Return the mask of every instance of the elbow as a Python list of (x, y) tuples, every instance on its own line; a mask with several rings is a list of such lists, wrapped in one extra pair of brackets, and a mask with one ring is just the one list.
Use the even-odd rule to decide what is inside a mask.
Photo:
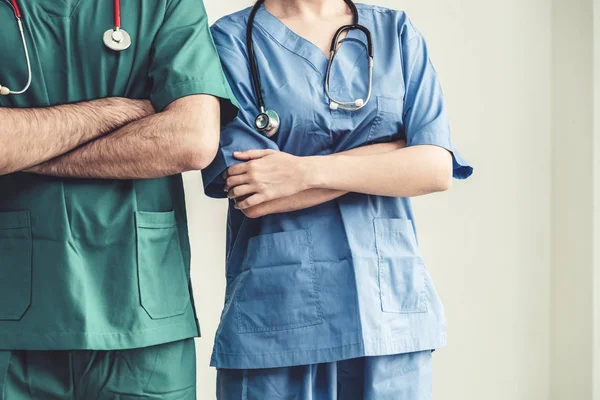
[(447, 191), (451, 188), (453, 179), (453, 172), (452, 159), (450, 155), (448, 162), (446, 159), (440, 165), (435, 172), (434, 176), (432, 180), (432, 192), (443, 192)]
[(435, 182), (432, 189), (432, 192), (443, 192), (447, 191), (451, 188), (452, 184), (452, 173), (450, 170), (450, 173), (441, 173), (438, 175), (440, 176), (435, 179)]
[(19, 170), (18, 166), (13, 162), (11, 162), (10, 157), (10, 156), (7, 151), (1, 151), (0, 149), (0, 176), (6, 175), (10, 174)]
[(0, 176), (7, 175), (13, 172), (11, 167), (10, 166), (5, 160), (4, 158), (1, 158), (2, 156), (0, 155), (0, 172)]
[(201, 132), (196, 131), (190, 134), (190, 139), (186, 141), (187, 145), (183, 149), (186, 154), (186, 169), (195, 171), (202, 170), (209, 166), (215, 158), (217, 154), (219, 145), (219, 135), (218, 130), (215, 132), (207, 132), (204, 130), (200, 129)]

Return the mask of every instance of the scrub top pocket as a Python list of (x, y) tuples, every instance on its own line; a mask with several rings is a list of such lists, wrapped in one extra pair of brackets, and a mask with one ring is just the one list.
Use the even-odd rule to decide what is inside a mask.
[(402, 99), (398, 98), (382, 96), (377, 96), (377, 115), (374, 120), (369, 133), (368, 141), (390, 141), (397, 135), (403, 132), (403, 109), (404, 103)]
[(427, 313), (426, 274), (425, 266), (422, 259), (418, 254), (418, 248), (411, 219), (374, 219), (379, 272), (379, 283), (382, 311), (390, 313)]
[(17, 321), (21, 319), (31, 304), (32, 254), (32, 237), (29, 211), (0, 213), (0, 320), (12, 320)]
[(314, 264), (311, 233), (307, 229), (256, 236), (250, 239), (243, 265), (242, 280), (235, 298), (235, 303), (239, 333), (254, 333), (295, 329), (319, 324), (323, 321)]
[(141, 305), (152, 319), (162, 319), (183, 314), (189, 304), (190, 297), (184, 260), (181, 251), (180, 241), (174, 212), (136, 212), (137, 236), (137, 251), (140, 295)]

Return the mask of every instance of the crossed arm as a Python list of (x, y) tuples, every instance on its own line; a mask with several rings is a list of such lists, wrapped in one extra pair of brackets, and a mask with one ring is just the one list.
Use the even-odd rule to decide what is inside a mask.
[(79, 178), (140, 179), (161, 177), (186, 171), (202, 169), (210, 163), (217, 150), (219, 133), (219, 104), (216, 98), (206, 95), (195, 95), (182, 98), (173, 102), (162, 112), (156, 113), (148, 101), (119, 98), (109, 98), (74, 104), (43, 108), (18, 109), (0, 108), (0, 119), (3, 123), (0, 132), (0, 142), (5, 144), (0, 149), (0, 175), (22, 170), (43, 175)]
[(417, 146), (405, 148), (403, 142), (364, 146), (347, 152), (325, 156), (297, 157), (286, 153), (269, 150), (252, 150), (235, 154), (236, 158), (247, 162), (230, 167), (227, 172), (227, 182), (226, 189), (230, 198), (236, 199), (236, 207), (244, 212), (250, 219), (270, 214), (294, 211), (311, 207), (337, 198), (349, 192), (353, 192), (394, 197), (411, 197), (446, 190), (450, 187), (452, 175), (452, 155), (445, 149), (435, 146)]

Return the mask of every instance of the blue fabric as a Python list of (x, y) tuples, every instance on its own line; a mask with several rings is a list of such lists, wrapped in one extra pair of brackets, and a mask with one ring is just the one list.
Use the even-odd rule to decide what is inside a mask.
[[(226, 301), (211, 363), (220, 368), (267, 368), (324, 363), (359, 357), (388, 355), (440, 348), (446, 344), (445, 321), (442, 305), (420, 255), (410, 200), (353, 193), (313, 208), (251, 220), (230, 205), (228, 221)], [(249, 8), (222, 19), (213, 26), (212, 31), (227, 76), (241, 107), (238, 117), (222, 131), (220, 151), (215, 161), (203, 174), (207, 195), (224, 198), (221, 172), (238, 162), (231, 157), (234, 151), (271, 148), (300, 156), (330, 154), (373, 143), (390, 141), (405, 137), (409, 146), (432, 145), (443, 147), (454, 154), (454, 177), (467, 178), (473, 170), (458, 154), (452, 144), (445, 103), (436, 73), (430, 62), (425, 42), (403, 12), (358, 4), (361, 23), (372, 31), (375, 50), (373, 97), (366, 107), (356, 113), (330, 109), (323, 85), (328, 59), (317, 47), (295, 34), (262, 7), (256, 15), (254, 41), (266, 104), (280, 114), (282, 125), (276, 141), (264, 137), (253, 128), (253, 121), (258, 112), (251, 84), (245, 38)], [(366, 39), (361, 32), (352, 31), (345, 40), (332, 68), (331, 91), (340, 100), (350, 100), (365, 96), (367, 85)]]
[(398, 355), (361, 358), (329, 363), (269, 369), (247, 370), (219, 370), (217, 377), (217, 400), (282, 400), (286, 399), (309, 400), (430, 400), (432, 396), (432, 374), (431, 351), (425, 351)]

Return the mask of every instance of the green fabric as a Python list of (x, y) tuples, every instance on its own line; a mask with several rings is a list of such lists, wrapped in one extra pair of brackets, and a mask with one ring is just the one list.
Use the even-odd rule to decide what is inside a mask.
[(0, 400), (27, 400), (31, 399), (48, 400), (116, 400), (142, 399), (179, 400), (196, 400), (196, 363), (194, 339), (187, 339), (182, 341), (140, 349), (109, 351), (11, 351), (9, 362), (0, 373), (7, 376), (3, 386), (0, 380)]
[[(182, 180), (180, 175), (159, 179), (130, 181), (63, 179), (17, 173), (0, 177), (0, 350), (108, 350), (144, 347), (193, 337), (199, 334), (189, 280), (190, 254)], [(150, 99), (159, 111), (180, 97), (204, 93), (234, 101), (209, 32), (205, 10), (201, 0), (137, 0), (122, 2), (122, 26), (132, 37), (132, 46), (119, 54), (104, 47), (101, 36), (113, 23), (113, 2), (81, 0), (37, 0), (19, 2), (32, 63), (33, 78), (31, 87), (24, 95), (0, 97), (0, 107), (39, 107), (114, 96)], [(0, 54), (12, 54), (3, 58), (0, 83), (18, 90), (27, 81), (26, 66), (18, 29), (8, 0), (0, 0)]]

